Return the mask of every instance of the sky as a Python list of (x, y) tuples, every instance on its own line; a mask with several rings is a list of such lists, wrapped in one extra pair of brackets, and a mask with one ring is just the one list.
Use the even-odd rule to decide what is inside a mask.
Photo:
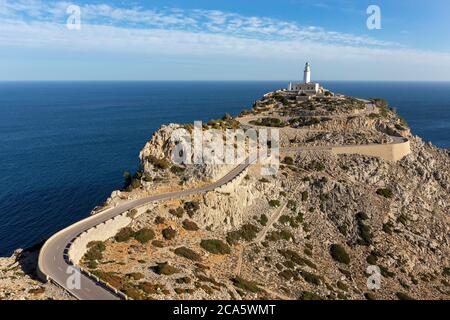
[[(403, 80), (450, 81), (450, 4), (448, 0), (421, 1), (415, 0), (219, 0), (163, 0), (129, 1), (84, 0), (70, 2), (42, 0), (0, 0), (0, 81), (37, 80), (295, 80), (301, 78), (305, 62), (311, 62), (313, 80)], [(373, 14), (366, 11), (371, 4), (380, 8), (380, 28), (368, 28), (367, 21)]]

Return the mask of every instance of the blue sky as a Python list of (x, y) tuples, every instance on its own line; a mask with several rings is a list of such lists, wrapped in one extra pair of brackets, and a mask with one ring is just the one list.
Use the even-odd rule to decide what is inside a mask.
[[(450, 80), (450, 21), (447, 17), (450, 12), (450, 0), (438, 0), (428, 2), (413, 0), (353, 0), (258, 0), (182, 0), (118, 1), (97, 0), (69, 1), (23, 0), (0, 0), (0, 80), (293, 80), (299, 78), (305, 61), (311, 61), (313, 68), (313, 79), (325, 80)], [(371, 3), (381, 8), (381, 30), (369, 30), (366, 25), (367, 16), (366, 9)], [(81, 8), (81, 30), (69, 30), (66, 26), (67, 8), (72, 4)]]

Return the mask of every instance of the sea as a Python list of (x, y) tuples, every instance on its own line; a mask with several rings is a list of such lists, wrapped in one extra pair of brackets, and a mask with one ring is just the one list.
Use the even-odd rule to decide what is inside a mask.
[[(184, 123), (221, 117), (227, 112), (236, 116), (241, 110), (251, 108), (254, 101), (266, 93), (287, 86), (288, 81), (151, 81), (147, 82), (0, 82), (0, 256), (10, 256), (15, 249), (30, 247), (46, 239), (59, 230), (87, 216), (94, 207), (103, 203), (112, 191), (123, 187), (123, 171), (134, 171), (139, 167), (138, 154), (146, 142), (161, 125), (173, 122)], [(406, 119), (414, 133), (442, 148), (450, 148), (450, 82), (355, 82), (321, 81), (325, 87), (335, 92), (363, 98), (384, 98)]]

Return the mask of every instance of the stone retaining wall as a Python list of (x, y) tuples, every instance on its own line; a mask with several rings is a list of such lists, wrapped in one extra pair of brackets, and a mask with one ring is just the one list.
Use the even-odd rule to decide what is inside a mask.
[(358, 154), (362, 155), (379, 157), (387, 161), (399, 161), (404, 157), (411, 153), (410, 143), (408, 139), (405, 141), (400, 143), (386, 144), (379, 144), (356, 146), (346, 146), (332, 147), (331, 151), (334, 154)]
[[(90, 242), (95, 241), (104, 241), (115, 236), (119, 230), (127, 226), (132, 222), (132, 218), (128, 216), (129, 211), (127, 211), (92, 228), (82, 233), (74, 240), (70, 246), (68, 253), (69, 259), (73, 264), (78, 265), (81, 259), (87, 251), (87, 246)], [(136, 217), (144, 213), (151, 205), (145, 205), (134, 209), (138, 211)]]

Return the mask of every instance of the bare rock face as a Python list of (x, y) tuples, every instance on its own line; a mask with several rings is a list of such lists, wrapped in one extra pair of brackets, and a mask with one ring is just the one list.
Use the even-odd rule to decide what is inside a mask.
[(37, 278), (35, 273), (38, 254), (38, 250), (26, 251), (18, 248), (11, 257), (0, 258), (0, 300), (42, 300), (55, 299), (62, 300), (71, 299), (71, 297), (61, 289), (49, 283), (45, 284), (41, 283)]
[[(190, 132), (180, 125), (176, 124), (163, 125), (158, 131), (156, 131), (153, 135), (150, 141), (149, 140), (141, 151), (139, 156), (144, 175), (152, 178), (161, 177), (161, 167), (159, 162), (155, 164), (155, 160), (164, 160), (163, 166), (170, 168), (173, 166), (180, 166), (184, 169), (183, 174), (185, 181), (203, 179), (216, 180), (224, 175), (232, 169), (236, 165), (217, 165), (211, 162), (194, 159), (195, 154), (193, 148), (193, 139)], [(191, 150), (189, 160), (186, 160), (186, 155), (180, 154), (181, 146), (182, 143), (187, 144)], [(183, 129), (185, 134), (180, 133)], [(180, 159), (184, 159), (183, 163)]]
[(204, 195), (197, 218), (202, 225), (208, 227), (212, 230), (228, 231), (234, 228), (240, 227), (249, 217), (249, 209), (262, 199), (271, 198), (282, 190), (281, 185), (278, 181), (274, 180), (271, 184), (262, 183), (255, 179), (247, 176), (247, 179), (233, 181), (229, 193), (217, 192), (210, 192)]
[(150, 141), (149, 140), (141, 151), (139, 157), (144, 167), (144, 170), (148, 172), (152, 170), (151, 164), (145, 160), (150, 156), (152, 156), (159, 159), (163, 158), (167, 159), (171, 159), (172, 153), (176, 146), (175, 142), (172, 138), (175, 131), (182, 128), (179, 124), (170, 124), (168, 125), (164, 125), (157, 131), (153, 135)]

